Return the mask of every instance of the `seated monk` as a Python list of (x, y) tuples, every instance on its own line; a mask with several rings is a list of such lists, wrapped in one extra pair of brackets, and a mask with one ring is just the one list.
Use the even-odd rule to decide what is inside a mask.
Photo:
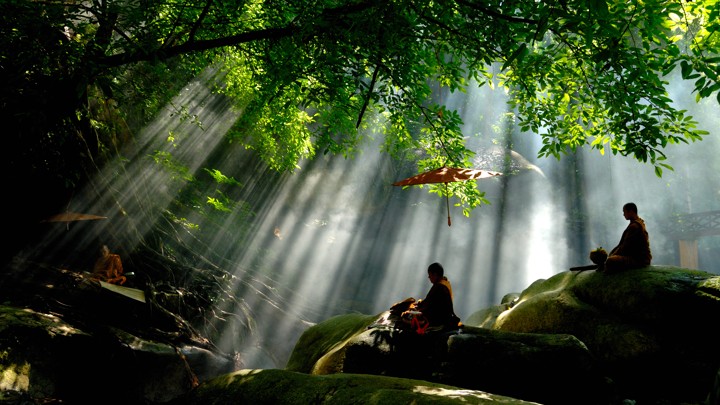
[(622, 235), (621, 239), (618, 245), (612, 249), (604, 264), (604, 270), (601, 265), (597, 271), (605, 271), (612, 272), (629, 269), (635, 269), (645, 267), (651, 264), (652, 256), (650, 248), (649, 239), (644, 220), (638, 216), (636, 203), (628, 203), (623, 206), (623, 217), (630, 222)]
[(96, 280), (108, 282), (108, 283), (121, 285), (125, 283), (127, 279), (123, 274), (123, 269), (121, 260), (119, 255), (110, 253), (109, 248), (104, 244), (101, 249), (101, 255), (97, 260), (94, 266), (94, 269), (91, 278)]
[(452, 288), (450, 282), (444, 275), (444, 269), (442, 265), (436, 262), (431, 264), (427, 269), (429, 281), (433, 284), (425, 299), (416, 302), (412, 302), (409, 308), (403, 313), (403, 317), (410, 318), (412, 328), (419, 334), (424, 334), (426, 330), (449, 330), (456, 329), (462, 325), (459, 318), (454, 314)]

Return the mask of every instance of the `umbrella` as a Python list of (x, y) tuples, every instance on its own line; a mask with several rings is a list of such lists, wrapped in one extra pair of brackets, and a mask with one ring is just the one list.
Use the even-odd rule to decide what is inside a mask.
[(455, 182), (492, 177), (501, 175), (503, 173), (484, 170), (461, 168), (442, 167), (440, 168), (425, 172), (419, 174), (394, 183), (393, 186), (404, 186), (434, 183), (444, 183), (446, 187), (446, 194), (448, 218), (448, 226), (451, 226), (451, 222), (449, 208), (449, 197), (447, 194), (447, 184), (450, 182)]
[(78, 213), (67, 211), (66, 212), (58, 214), (53, 215), (41, 221), (41, 223), (54, 222), (66, 222), (66, 229), (69, 229), (70, 222), (92, 220), (106, 219), (108, 217), (89, 214)]
[(86, 220), (94, 220), (105, 219), (108, 217), (90, 214), (86, 214), (71, 212), (70, 211), (58, 214), (48, 217), (40, 222), (70, 222)]

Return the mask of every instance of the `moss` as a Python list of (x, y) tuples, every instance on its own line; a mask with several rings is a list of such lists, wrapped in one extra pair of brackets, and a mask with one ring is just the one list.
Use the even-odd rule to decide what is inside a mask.
[(306, 373), (310, 373), (315, 363), (324, 355), (333, 349), (336, 345), (365, 330), (378, 316), (365, 315), (361, 314), (347, 314), (336, 316), (311, 327), (302, 334), (295, 346), (286, 367), (286, 370)]
[(528, 402), (474, 390), (460, 389), (450, 386), (409, 379), (359, 374), (338, 374), (323, 376), (315, 376), (282, 370), (244, 370), (217, 378), (199, 387), (181, 403), (188, 405), (203, 404), (251, 403), (256, 405), (281, 403), (286, 405), (325, 404), (410, 404), (504, 404), (526, 404)]
[(714, 301), (720, 301), (720, 276), (707, 279), (699, 283), (698, 288), (698, 293)]

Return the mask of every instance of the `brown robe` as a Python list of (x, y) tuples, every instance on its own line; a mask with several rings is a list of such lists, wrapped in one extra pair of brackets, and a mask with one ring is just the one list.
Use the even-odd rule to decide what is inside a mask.
[(652, 257), (649, 242), (649, 237), (645, 225), (644, 220), (638, 217), (630, 222), (624, 232), (618, 245), (612, 249), (605, 264), (605, 270), (612, 271), (637, 268), (645, 267), (651, 264)]

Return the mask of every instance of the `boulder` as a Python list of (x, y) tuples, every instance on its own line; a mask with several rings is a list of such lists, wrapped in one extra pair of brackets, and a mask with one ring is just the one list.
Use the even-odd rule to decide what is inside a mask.
[(450, 404), (481, 405), (515, 405), (532, 404), (529, 402), (488, 393), (428, 382), (401, 378), (356, 374), (313, 375), (276, 369), (243, 370), (213, 379), (187, 394), (171, 402), (172, 405), (241, 404), (277, 404), (292, 405), (325, 404), (331, 405), (364, 404), (390, 405), (401, 404), (430, 404), (439, 405)]
[[(467, 326), (455, 331), (436, 332), (419, 335), (412, 331), (372, 325), (375, 317), (367, 318), (364, 324), (357, 325), (363, 318), (354, 314), (335, 317), (310, 328), (299, 341), (287, 369), (317, 375), (344, 373), (381, 375), (428, 381), (545, 403), (576, 403), (578, 397), (588, 398), (586, 404), (606, 404), (611, 390), (608, 382), (596, 367), (593, 357), (582, 342), (570, 335), (535, 334), (506, 332)], [(324, 348), (325, 354), (313, 353), (314, 364), (295, 362), (296, 353), (308, 353), (307, 347)], [(334, 338), (320, 339), (323, 330), (335, 330)], [(387, 314), (381, 314), (380, 320)]]
[(525, 290), (513, 306), (501, 312), (493, 319), (485, 319), (480, 323), (494, 330), (529, 333), (561, 333), (574, 335), (585, 344), (626, 397), (653, 401), (660, 399), (675, 401), (700, 401), (705, 398), (712, 386), (714, 376), (720, 366), (720, 351), (716, 350), (720, 335), (716, 326), (720, 311), (720, 275), (668, 266), (651, 266), (646, 268), (610, 274), (593, 271), (560, 273), (546, 280), (538, 280)]
[(720, 364), (720, 357), (715, 344), (718, 338), (715, 325), (720, 313), (720, 275), (667, 266), (652, 266), (647, 268), (611, 274), (593, 271), (560, 273), (546, 280), (538, 280), (521, 293), (507, 295), (501, 304), (472, 314), (460, 330), (419, 336), (407, 331), (376, 325), (386, 314), (375, 316), (348, 315), (335, 317), (310, 328), (300, 337), (286, 369), (318, 375), (341, 373), (361, 373), (419, 379), (549, 404), (603, 404), (626, 400), (648, 403), (703, 403), (709, 398)]
[(24, 308), (0, 306), (0, 389), (5, 399), (14, 398), (20, 403), (42, 403), (56, 401), (72, 403), (105, 403), (120, 404), (143, 403), (162, 403), (185, 394), (204, 381), (235, 370), (233, 361), (203, 348), (187, 345), (177, 346), (145, 339), (109, 326), (86, 328), (69, 324), (57, 316)]

